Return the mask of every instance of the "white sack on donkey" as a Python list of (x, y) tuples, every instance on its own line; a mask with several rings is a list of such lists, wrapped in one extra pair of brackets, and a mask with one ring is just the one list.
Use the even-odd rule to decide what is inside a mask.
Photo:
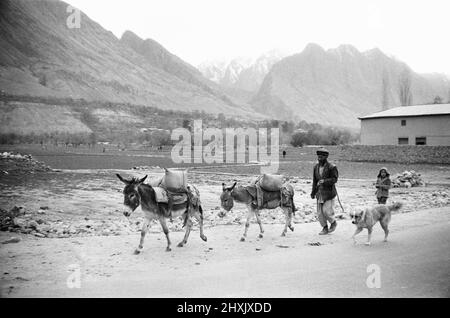
[(187, 191), (187, 171), (185, 170), (165, 169), (164, 183), (166, 188), (168, 191), (177, 192), (183, 192)]

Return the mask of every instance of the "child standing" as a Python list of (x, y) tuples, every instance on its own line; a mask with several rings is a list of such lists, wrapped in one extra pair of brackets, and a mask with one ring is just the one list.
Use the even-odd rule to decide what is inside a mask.
[(386, 204), (387, 199), (389, 196), (389, 190), (391, 186), (391, 182), (389, 173), (387, 169), (388, 168), (382, 167), (384, 168), (381, 168), (377, 177), (376, 187), (377, 189), (376, 194), (378, 202), (378, 204)]

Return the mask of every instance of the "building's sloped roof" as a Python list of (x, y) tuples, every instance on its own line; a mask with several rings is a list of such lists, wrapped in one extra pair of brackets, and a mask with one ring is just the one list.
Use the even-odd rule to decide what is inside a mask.
[(430, 105), (406, 106), (401, 107), (397, 107), (383, 111), (360, 117), (361, 120), (365, 119), (378, 118), (399, 117), (418, 116), (443, 115), (443, 114), (450, 115), (450, 104), (432, 104)]

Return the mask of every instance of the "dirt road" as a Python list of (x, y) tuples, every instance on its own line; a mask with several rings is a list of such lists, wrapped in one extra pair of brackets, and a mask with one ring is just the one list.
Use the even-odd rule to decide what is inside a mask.
[[(136, 256), (131, 254), (138, 243), (139, 235), (98, 237), (66, 238), (62, 239), (48, 238), (40, 239), (23, 234), (21, 243), (0, 245), (1, 297), (113, 297), (358, 297), (450, 297), (450, 207), (394, 215), (391, 226), (390, 242), (382, 243), (383, 234), (378, 225), (374, 231), (372, 246), (365, 246), (366, 232), (360, 233), (358, 245), (354, 245), (350, 238), (355, 229), (349, 220), (341, 220), (335, 233), (325, 236), (318, 236), (319, 223), (297, 224), (294, 232), (289, 232), (287, 237), (280, 237), (282, 225), (266, 225), (264, 239), (257, 238), (259, 230), (256, 224), (251, 225), (247, 242), (239, 242), (243, 227), (238, 225), (220, 226), (207, 229), (208, 242), (200, 241), (197, 229), (191, 233), (189, 243), (184, 248), (177, 248), (176, 243), (181, 240), (183, 232), (170, 233), (173, 243), (172, 252), (165, 252), (165, 239), (162, 233), (150, 233), (147, 238), (143, 254)], [(370, 263), (380, 270), (380, 288), (367, 288), (366, 279), (375, 272), (366, 272)], [(80, 288), (69, 288), (67, 284), (68, 279), (76, 277), (80, 273)], [(1, 232), (1, 242), (13, 234)], [(71, 286), (76, 287), (78, 281), (74, 279)], [(309, 245), (318, 242), (319, 246)]]

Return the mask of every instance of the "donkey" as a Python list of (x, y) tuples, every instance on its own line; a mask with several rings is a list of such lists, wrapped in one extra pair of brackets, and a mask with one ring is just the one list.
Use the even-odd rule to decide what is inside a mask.
[[(260, 229), (259, 238), (263, 238), (263, 234), (264, 232), (260, 217), (260, 209), (253, 205), (254, 198), (249, 191), (250, 187), (238, 186), (236, 187), (237, 181), (230, 187), (226, 187), (224, 183), (222, 183), (222, 189), (223, 191), (220, 197), (223, 210), (219, 214), (220, 217), (226, 216), (224, 215), (233, 208), (234, 202), (244, 203), (247, 207), (247, 219), (245, 225), (245, 229), (241, 241), (245, 241), (252, 216), (255, 215)], [(281, 192), (274, 192), (279, 194), (275, 197), (283, 203), (290, 202), (290, 207), (283, 204), (279, 205), (283, 211), (286, 219), (285, 226), (281, 235), (281, 236), (285, 236), (288, 228), (294, 232), (294, 228), (292, 224), (292, 217), (295, 211), (295, 207), (293, 201), (293, 196), (286, 198), (282, 198)], [(293, 191), (292, 186), (288, 185), (289, 190)], [(279, 206), (275, 206), (267, 209), (274, 209)]]
[(129, 209), (123, 213), (128, 218), (140, 205), (145, 216), (145, 220), (141, 232), (140, 243), (134, 253), (138, 254), (142, 251), (145, 237), (150, 225), (151, 220), (159, 220), (167, 240), (167, 244), (166, 251), (171, 251), (171, 242), (169, 236), (169, 231), (166, 222), (166, 218), (172, 218), (180, 216), (184, 217), (184, 225), (186, 228), (184, 238), (177, 246), (182, 247), (186, 244), (193, 224), (191, 218), (192, 216), (196, 218), (199, 223), (201, 239), (206, 242), (207, 238), (203, 232), (203, 209), (199, 203), (195, 208), (188, 199), (185, 203), (169, 205), (168, 203), (160, 203), (156, 201), (156, 196), (155, 191), (152, 186), (143, 183), (147, 177), (147, 175), (141, 179), (132, 178), (131, 180), (126, 180), (116, 173), (117, 177), (126, 185), (123, 191), (124, 197), (124, 205)]

